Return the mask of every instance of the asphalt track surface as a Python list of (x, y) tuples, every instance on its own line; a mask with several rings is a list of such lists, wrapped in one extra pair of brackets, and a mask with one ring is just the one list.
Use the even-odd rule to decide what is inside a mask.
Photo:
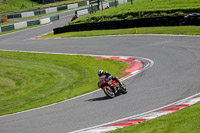
[(174, 102), (200, 92), (200, 37), (176, 36), (144, 35), (111, 36), (84, 38), (74, 38), (55, 40), (28, 40), (30, 38), (52, 31), (52, 28), (65, 25), (66, 21), (70, 21), (71, 17), (67, 17), (65, 18), (48, 25), (7, 35), (0, 36), (0, 49), (11, 50), (29, 51), (62, 53), (106, 55), (127, 56), (135, 56), (148, 58), (154, 61), (153, 67), (125, 81), (129, 92), (125, 95), (122, 95), (113, 99), (107, 99), (102, 91), (98, 91), (89, 95), (80, 98), (65, 102), (52, 106), (9, 116), (0, 117), (0, 133), (64, 133), (94, 126), (142, 113)]

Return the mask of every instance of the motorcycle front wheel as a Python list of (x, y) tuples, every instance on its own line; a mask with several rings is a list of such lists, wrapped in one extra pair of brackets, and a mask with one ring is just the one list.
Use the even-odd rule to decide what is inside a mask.
[(105, 93), (107, 97), (112, 98), (116, 97), (115, 96), (115, 94), (112, 89), (104, 88), (104, 93)]
[(126, 88), (127, 87), (122, 86), (124, 87), (121, 87), (121, 92), (122, 94), (126, 94), (128, 92)]

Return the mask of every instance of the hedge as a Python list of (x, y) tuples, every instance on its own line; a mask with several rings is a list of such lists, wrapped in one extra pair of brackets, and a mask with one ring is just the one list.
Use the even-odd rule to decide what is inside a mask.
[(200, 15), (196, 15), (198, 16), (187, 16), (189, 17), (181, 16), (170, 16), (162, 17), (144, 18), (132, 20), (111, 21), (110, 21), (95, 23), (90, 23), (80, 24), (70, 25), (62, 27), (56, 28), (54, 30), (54, 34), (65, 33), (65, 32), (80, 31), (96, 30), (113, 29), (131, 28), (134, 27), (146, 27), (165, 26), (170, 26), (189, 25), (200, 25)]

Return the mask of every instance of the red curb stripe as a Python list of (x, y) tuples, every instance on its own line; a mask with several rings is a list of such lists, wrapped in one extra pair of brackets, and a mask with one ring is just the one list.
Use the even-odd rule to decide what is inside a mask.
[(134, 62), (132, 63), (130, 63), (130, 67), (122, 72), (122, 73), (129, 72), (133, 72), (137, 70), (140, 70), (142, 65), (143, 64), (137, 64)]
[(124, 62), (126, 62), (130, 64), (129, 68), (125, 69), (127, 70), (122, 71), (122, 73), (129, 72), (133, 72), (137, 70), (140, 70), (141, 69), (143, 65), (141, 61), (136, 61), (136, 59), (134, 58), (122, 59), (119, 57), (108, 57), (110, 58), (102, 57), (97, 57), (95, 58), (100, 60), (105, 59), (109, 59), (120, 60)]
[(117, 126), (124, 127), (129, 126), (140, 123), (147, 121), (147, 119), (128, 119), (130, 120), (126, 120), (119, 122), (107, 125), (104, 127), (113, 126)]
[(140, 60), (139, 62), (135, 60), (137, 59), (134, 58), (129, 58), (124, 61), (130, 63), (130, 67), (122, 72), (122, 73), (129, 72), (133, 72), (137, 70), (140, 70), (142, 67), (142, 63)]
[(96, 57), (96, 59), (103, 60), (103, 59), (107, 59), (120, 60), (127, 60), (125, 59), (120, 59), (120, 57), (108, 57), (110, 58), (102, 57)]
[(121, 123), (117, 124), (113, 124), (109, 126), (116, 126), (125, 127), (133, 125), (134, 124), (126, 123)]
[(108, 59), (121, 60), (120, 57), (112, 57), (108, 58)]
[(200, 98), (200, 95), (199, 95), (194, 98)]
[(189, 104), (185, 104), (181, 105), (173, 105), (162, 109), (155, 112), (171, 111), (173, 111), (171, 112), (177, 111), (181, 109), (189, 106)]

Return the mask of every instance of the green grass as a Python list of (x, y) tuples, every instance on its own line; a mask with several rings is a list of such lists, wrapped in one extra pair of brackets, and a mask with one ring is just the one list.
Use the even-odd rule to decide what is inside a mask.
[(21, 8), (23, 4), (27, 7), (25, 8), (30, 8), (37, 7), (41, 4), (35, 3), (37, 2), (33, 2), (30, 0), (8, 0), (8, 3), (0, 3), (0, 13), (14, 11), (19, 10), (23, 10), (19, 8)]
[(178, 14), (181, 15), (181, 14), (185, 14), (182, 10), (186, 10), (184, 11), (189, 14), (190, 10), (198, 9), (199, 13), (200, 11), (200, 4), (199, 0), (153, 0), (151, 3), (151, 0), (133, 0), (133, 5), (130, 4), (130, 2), (125, 4), (119, 5), (118, 4), (117, 8), (113, 7), (93, 14), (76, 20), (69, 24), (81, 23), (96, 22), (98, 22), (111, 20), (130, 19), (137, 18), (139, 14), (137, 13), (141, 12), (141, 14), (140, 15), (144, 17), (155, 16), (162, 16)]
[(0, 23), (0, 27), (10, 25), (15, 23), (10, 21), (8, 22)]
[(153, 120), (147, 121), (143, 123), (136, 125), (135, 125), (121, 129), (116, 130), (109, 133), (199, 133), (200, 129), (200, 113), (199, 115), (200, 107), (200, 103), (198, 103), (194, 105), (181, 110), (177, 112), (173, 113), (169, 115), (163, 116), (159, 118)]
[(120, 61), (112, 60), (97, 60), (92, 57), (83, 56), (47, 54), (42, 54), (19, 52), (12, 52), (0, 51), (0, 115), (3, 115), (33, 108), (38, 107), (57, 102), (77, 96), (94, 90), (98, 88), (97, 83), (98, 79), (97, 72), (100, 68), (108, 71), (116, 75), (120, 76), (125, 75), (121, 73), (124, 69), (128, 67), (128, 64)]
[[(136, 28), (137, 30), (137, 34), (174, 34), (191, 35), (200, 35), (200, 26), (177, 26), (173, 27), (150, 27), (140, 28)], [(128, 28), (130, 29), (126, 29), (108, 30), (100, 30), (88, 31), (70, 32), (55, 35), (52, 33), (50, 33), (44, 36), (36, 38), (39, 39), (50, 38), (67, 37), (82, 37), (97, 36), (114, 35), (131, 34), (135, 34), (135, 29), (133, 28)]]
[(138, 34), (174, 34), (189, 35), (200, 35), (200, 26), (174, 26), (174, 27), (172, 26), (170, 27), (151, 27), (141, 28), (137, 28), (138, 32)]
[(30, 0), (8, 0), (8, 3), (0, 3), (0, 13), (4, 13), (14, 11), (12, 12), (16, 11), (25, 10), (23, 9), (21, 9), (21, 8), (23, 4), (26, 8), (24, 9), (38, 8), (43, 7), (53, 6), (57, 6), (65, 4), (76, 3), (76, 2), (85, 1), (83, 0), (71, 0), (63, 1), (55, 3), (45, 4), (39, 4), (36, 2), (34, 2)]

